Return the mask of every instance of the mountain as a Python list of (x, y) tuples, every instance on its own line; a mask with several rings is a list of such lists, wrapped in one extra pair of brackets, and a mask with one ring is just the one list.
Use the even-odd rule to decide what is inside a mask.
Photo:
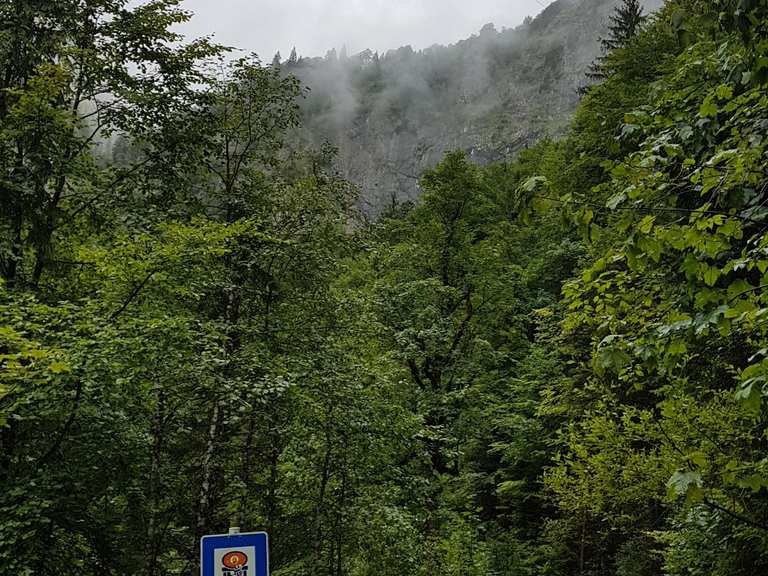
[[(479, 33), (450, 46), (435, 46), (415, 52), (409, 45), (380, 55), (367, 50), (351, 57), (331, 51), (325, 58), (293, 58), (283, 66), (311, 89), (303, 105), (304, 121), (299, 138), (304, 145), (317, 146), (328, 140), (339, 149), (338, 162), (342, 175), (360, 187), (362, 208), (373, 217), (395, 204), (418, 198), (418, 174), (437, 163), (447, 150), (464, 149), (478, 164), (508, 158), (539, 139), (561, 135), (579, 101), (579, 90), (586, 82), (585, 72), (600, 53), (599, 38), (605, 35), (609, 17), (618, 2), (614, 0), (556, 0), (534, 18), (513, 29), (498, 30), (489, 23)], [(662, 0), (647, 0), (646, 10), (658, 9)]]

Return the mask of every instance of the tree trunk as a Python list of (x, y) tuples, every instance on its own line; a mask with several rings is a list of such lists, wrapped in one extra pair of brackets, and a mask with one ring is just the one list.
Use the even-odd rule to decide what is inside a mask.
[(156, 408), (152, 424), (152, 441), (151, 464), (149, 482), (149, 503), (150, 507), (147, 531), (146, 556), (146, 571), (148, 576), (158, 576), (159, 572), (158, 560), (159, 552), (162, 546), (162, 530), (158, 530), (158, 522), (160, 491), (160, 483), (162, 456), (165, 441), (164, 434), (166, 400), (163, 390), (156, 388)]
[(336, 536), (336, 563), (334, 576), (342, 576), (343, 572), (344, 517), (348, 487), (348, 472), (347, 468), (348, 462), (345, 454), (342, 464), (341, 477), (341, 490), (339, 498), (337, 515)]
[(8, 424), (5, 428), (0, 429), (0, 480), (6, 480), (11, 478), (12, 474), (11, 467), (17, 439), (18, 420), (10, 420)]
[(324, 525), (323, 518), (325, 511), (325, 500), (327, 488), (331, 474), (330, 466), (331, 460), (330, 434), (326, 431), (326, 450), (321, 467), (321, 480), (318, 495), (318, 499), (315, 508), (315, 519), (313, 553), (313, 568), (315, 573), (319, 573), (322, 562), (323, 550)]
[(269, 482), (267, 490), (266, 516), (267, 530), (270, 535), (274, 533), (277, 511), (277, 496), (278, 466), (280, 451), (276, 444), (276, 440), (270, 450), (270, 460), (269, 458), (270, 473)]
[(218, 399), (215, 399), (209, 422), (209, 429), (206, 448), (202, 463), (202, 477), (200, 495), (198, 503), (198, 507), (196, 527), (196, 534), (198, 539), (206, 534), (210, 518), (210, 505), (212, 498), (212, 484), (214, 469), (214, 454), (218, 441), (220, 422), (220, 415), (221, 411)]
[(251, 471), (253, 464), (253, 444), (255, 433), (256, 418), (255, 409), (252, 409), (248, 421), (248, 428), (242, 452), (241, 461), (240, 481), (242, 485), (242, 491), (238, 508), (237, 519), (236, 526), (245, 526), (247, 521), (249, 505), (248, 506)]

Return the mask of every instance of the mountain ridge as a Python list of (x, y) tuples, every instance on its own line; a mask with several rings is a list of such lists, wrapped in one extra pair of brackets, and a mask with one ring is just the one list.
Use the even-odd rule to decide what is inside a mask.
[[(320, 147), (326, 140), (338, 149), (338, 168), (342, 175), (360, 188), (360, 206), (373, 217), (398, 204), (419, 198), (418, 177), (424, 170), (436, 165), (448, 150), (463, 149), (479, 164), (508, 159), (540, 139), (558, 137), (565, 129), (579, 101), (578, 89), (584, 85), (590, 64), (600, 55), (600, 37), (606, 35), (608, 19), (618, 0), (557, 0), (519, 26), (498, 31), (492, 23), (485, 26), (478, 33), (448, 46), (435, 45), (415, 52), (409, 45), (380, 54), (366, 50), (350, 57), (330, 51), (325, 58), (290, 58), (283, 67), (311, 90), (302, 104), (304, 122), (297, 136), (299, 146)], [(645, 1), (647, 11), (660, 7), (660, 0)]]

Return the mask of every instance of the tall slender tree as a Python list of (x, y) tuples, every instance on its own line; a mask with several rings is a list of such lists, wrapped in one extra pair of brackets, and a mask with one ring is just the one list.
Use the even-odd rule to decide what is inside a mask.
[(599, 81), (604, 80), (608, 74), (606, 67), (608, 55), (615, 50), (623, 48), (638, 34), (644, 21), (647, 17), (639, 0), (622, 0), (621, 4), (616, 7), (613, 13), (609, 18), (610, 24), (608, 28), (609, 32), (608, 36), (600, 40), (603, 53), (591, 66), (587, 74), (588, 78)]
[(621, 4), (615, 8), (614, 12), (609, 18), (610, 21), (608, 37), (601, 39), (601, 44), (605, 52), (623, 47), (639, 32), (640, 27), (646, 18), (643, 8), (639, 0), (623, 0)]

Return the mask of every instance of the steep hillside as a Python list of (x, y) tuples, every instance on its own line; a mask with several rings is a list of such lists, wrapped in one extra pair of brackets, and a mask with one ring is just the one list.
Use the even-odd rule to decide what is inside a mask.
[[(395, 203), (414, 199), (418, 194), (417, 177), (424, 169), (435, 165), (448, 150), (464, 149), (480, 164), (507, 157), (541, 138), (560, 135), (579, 100), (578, 90), (585, 82), (585, 72), (600, 52), (599, 39), (604, 33), (616, 0), (558, 0), (517, 28), (498, 31), (489, 23), (476, 35), (450, 46), (436, 46), (416, 52), (408, 46), (379, 55), (368, 51), (349, 57), (331, 52), (324, 58), (290, 60), (284, 66), (312, 90), (304, 103), (305, 120), (301, 137), (306, 143), (317, 146), (326, 138), (339, 148), (339, 164), (343, 175), (360, 187), (364, 209), (373, 216)], [(650, 10), (660, 6), (660, 0), (648, 0), (645, 7)]]

